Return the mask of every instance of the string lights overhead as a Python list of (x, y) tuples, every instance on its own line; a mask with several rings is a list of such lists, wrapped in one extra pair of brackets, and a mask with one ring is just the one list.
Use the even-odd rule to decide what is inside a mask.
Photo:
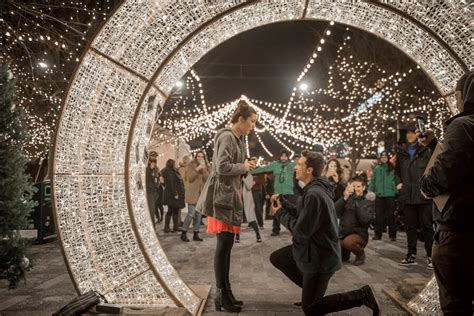
[(355, 58), (351, 49), (353, 38), (349, 35), (344, 35), (333, 60), (327, 68), (328, 81), (318, 87), (314, 86), (310, 87), (307, 82), (316, 82), (315, 78), (322, 69), (316, 69), (315, 61), (323, 52), (324, 45), (332, 33), (331, 28), (335, 23), (331, 21), (324, 30), (308, 60), (293, 86), (289, 100), (286, 104), (256, 99), (250, 99), (245, 96), (233, 101), (209, 106), (206, 102), (203, 83), (194, 69), (186, 79), (187, 94), (178, 96), (171, 106), (169, 115), (159, 123), (187, 142), (192, 142), (202, 139), (211, 139), (204, 145), (193, 150), (206, 149), (212, 145), (212, 137), (218, 129), (226, 125), (232, 112), (240, 99), (246, 100), (257, 112), (259, 117), (256, 129), (246, 142), (249, 154), (258, 149), (251, 145), (256, 143), (268, 156), (273, 157), (272, 151), (264, 141), (280, 146), (293, 154), (304, 149), (324, 148), (328, 152), (343, 156), (369, 157), (374, 155), (378, 141), (391, 138), (394, 145), (397, 130), (409, 124), (414, 124), (414, 117), (419, 114), (424, 114), (428, 120), (428, 126), (442, 133), (442, 122), (451, 115), (447, 102), (434, 91), (428, 91), (416, 86), (408, 87), (408, 83), (415, 82), (420, 69), (406, 69), (393, 73), (388, 72), (376, 63)]
[(26, 124), (29, 130), (29, 137), (24, 153), (29, 159), (47, 156), (53, 132), (60, 113), (60, 107), (63, 100), (64, 92), (83, 51), (97, 28), (106, 18), (118, 1), (114, 0), (97, 1), (77, 0), (51, 3), (43, 3), (36, 1), (5, 1), (0, 9), (1, 13), (0, 23), (2, 46), (0, 53), (0, 62), (8, 64), (14, 76), (16, 83), (16, 105), (24, 107), (26, 114)]

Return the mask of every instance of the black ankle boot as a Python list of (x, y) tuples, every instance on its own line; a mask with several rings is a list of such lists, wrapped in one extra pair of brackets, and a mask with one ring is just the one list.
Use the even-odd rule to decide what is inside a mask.
[(227, 312), (237, 313), (241, 311), (241, 307), (233, 304), (229, 296), (229, 291), (225, 288), (217, 288), (216, 291), (215, 305), (216, 311), (222, 311), (222, 309)]
[(227, 287), (229, 295), (230, 300), (231, 300), (234, 305), (241, 306), (243, 305), (243, 301), (239, 300), (237, 300), (234, 296), (230, 286), (229, 284)]
[(198, 232), (194, 232), (193, 237), (193, 241), (203, 241), (203, 239), (201, 239)]
[(189, 242), (190, 241), (187, 237), (187, 234), (184, 230), (182, 233), (181, 231), (181, 235), (180, 239), (185, 242)]

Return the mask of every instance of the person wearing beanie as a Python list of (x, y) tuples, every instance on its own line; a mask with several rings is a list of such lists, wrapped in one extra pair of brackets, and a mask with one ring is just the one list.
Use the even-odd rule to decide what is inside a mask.
[(408, 250), (406, 256), (399, 264), (403, 266), (412, 266), (417, 264), (416, 258), (417, 254), (418, 229), (420, 229), (423, 236), (427, 258), (427, 267), (432, 270), (431, 253), (434, 232), (433, 228), (432, 207), (432, 201), (423, 197), (420, 192), (420, 182), (431, 155), (429, 148), (423, 146), (417, 141), (415, 124), (411, 124), (406, 127), (406, 143), (399, 146), (397, 154), (397, 161), (395, 170), (396, 184), (396, 188), (398, 191), (398, 198), (402, 205), (406, 223), (407, 245)]
[[(474, 72), (470, 71), (460, 78), (456, 87), (457, 106), (460, 113), (446, 121), (446, 126), (442, 151), (435, 159), (432, 167), (421, 180), (421, 191), (424, 196), (432, 198), (442, 195), (450, 195), (445, 205), (435, 205), (433, 212), (437, 230), (434, 238), (433, 253), (433, 266), (439, 290), (440, 305), (444, 315), (473, 315), (472, 303), (474, 299), (474, 253), (472, 249), (472, 241), (474, 241), (474, 184), (473, 180), (474, 170)], [(429, 147), (433, 150), (437, 145), (437, 140), (434, 136), (433, 131), (427, 130), (424, 137), (420, 138), (420, 143)]]

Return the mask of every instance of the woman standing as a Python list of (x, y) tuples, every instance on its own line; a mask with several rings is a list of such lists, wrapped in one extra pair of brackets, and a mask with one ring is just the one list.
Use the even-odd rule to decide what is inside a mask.
[(257, 117), (256, 111), (243, 100), (240, 100), (231, 118), (231, 127), (222, 129), (216, 133), (214, 140), (214, 151), (211, 175), (205, 185), (196, 207), (197, 211), (208, 216), (208, 233), (215, 233), (217, 237), (217, 242), (214, 260), (214, 266), (217, 290), (215, 305), (217, 311), (223, 310), (230, 312), (240, 312), (243, 302), (235, 299), (232, 293), (229, 276), (231, 252), (234, 242), (235, 234), (239, 234), (243, 215), (243, 205), (240, 193), (242, 176), (251, 170), (255, 168), (255, 163), (245, 159), (244, 136), (249, 135), (256, 123)]
[[(146, 185), (147, 201), (152, 222), (155, 229), (156, 219), (160, 219), (159, 215), (156, 211), (157, 206), (156, 206), (159, 195), (160, 178), (160, 174), (159, 170), (157, 166), (157, 154), (155, 151), (151, 151), (149, 157), (148, 164), (146, 170)], [(155, 220), (155, 213), (157, 217)]]
[(192, 220), (193, 222), (193, 233), (194, 231), (193, 240), (196, 241), (204, 241), (200, 238), (199, 233), (201, 222), (201, 214), (195, 211), (196, 204), (203, 189), (205, 183), (209, 176), (210, 168), (203, 151), (198, 151), (195, 156), (194, 160), (187, 164), (186, 168), (187, 186), (185, 194), (185, 199), (188, 206), (188, 212), (182, 227), (179, 229), (182, 231), (181, 236), (181, 240), (188, 243), (187, 232)]
[(395, 200), (396, 190), (395, 183), (394, 166), (389, 162), (390, 158), (388, 152), (381, 152), (379, 163), (375, 168), (369, 185), (369, 191), (376, 193), (375, 208), (376, 212), (375, 213), (375, 234), (372, 240), (380, 240), (384, 229), (387, 223), (386, 218), (388, 221), (390, 241), (396, 241), (396, 229), (395, 206)]
[(169, 159), (166, 163), (166, 167), (162, 171), (162, 176), (164, 179), (164, 204), (168, 206), (168, 210), (165, 219), (165, 234), (170, 232), (170, 224), (171, 216), (173, 219), (173, 232), (178, 232), (178, 217), (180, 209), (185, 207), (185, 192), (183, 180), (180, 174), (177, 170), (175, 166), (175, 160)]
[(323, 175), (328, 178), (329, 182), (334, 185), (335, 189), (334, 190), (334, 196), (333, 201), (335, 202), (339, 200), (343, 195), (344, 190), (345, 192), (345, 185), (342, 178), (343, 174), (343, 170), (340, 163), (337, 159), (334, 158), (329, 160), (323, 172)]

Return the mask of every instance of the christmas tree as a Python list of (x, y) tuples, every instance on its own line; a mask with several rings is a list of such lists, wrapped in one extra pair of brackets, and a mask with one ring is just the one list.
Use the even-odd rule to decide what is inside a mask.
[(28, 226), (29, 216), (36, 204), (32, 199), (35, 189), (30, 178), (25, 172), (26, 160), (22, 152), (27, 135), (27, 130), (24, 124), (24, 110), (20, 107), (16, 107), (14, 101), (14, 83), (12, 75), (7, 66), (0, 64), (0, 276), (9, 279), (9, 289), (16, 288), (21, 279), (25, 279), (25, 273), (31, 269), (30, 259), (25, 255), (30, 242), (21, 237), (20, 230)]

